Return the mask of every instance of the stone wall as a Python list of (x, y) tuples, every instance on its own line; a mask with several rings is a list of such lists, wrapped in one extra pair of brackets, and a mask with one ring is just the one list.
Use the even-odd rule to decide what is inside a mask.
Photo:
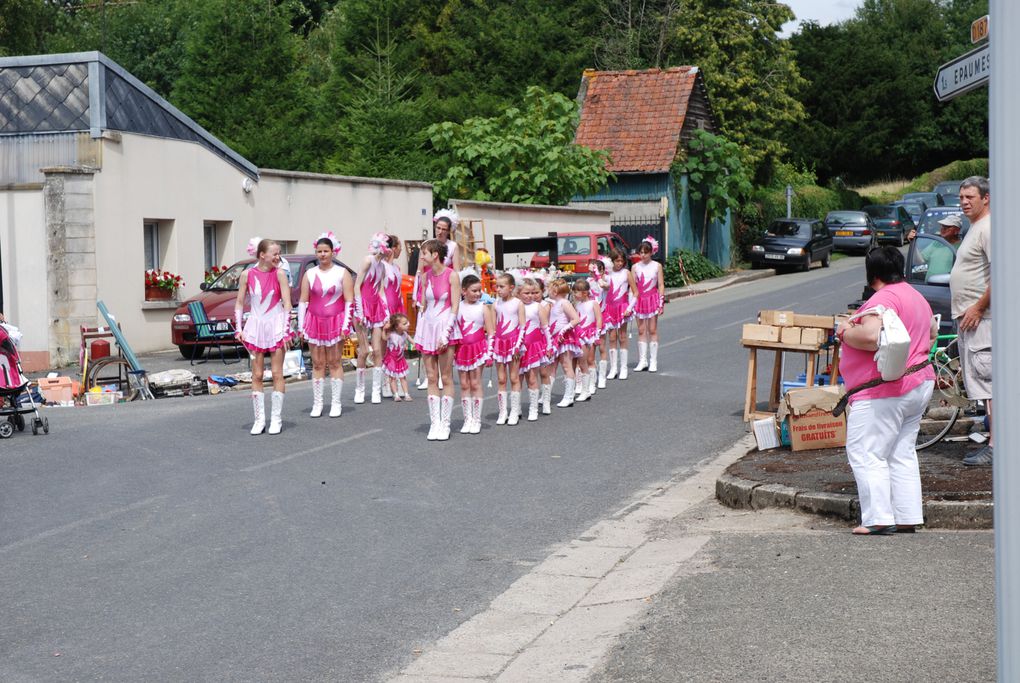
[(85, 167), (55, 167), (42, 169), (45, 177), (43, 190), (48, 253), (46, 271), (47, 297), (50, 320), (49, 347), (51, 365), (58, 367), (77, 362), (80, 343), (80, 325), (94, 326), (96, 321), (97, 279), (94, 213), (94, 169)]

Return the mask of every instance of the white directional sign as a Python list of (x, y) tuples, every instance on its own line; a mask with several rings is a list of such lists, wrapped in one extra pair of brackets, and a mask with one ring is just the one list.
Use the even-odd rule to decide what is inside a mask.
[(991, 52), (989, 44), (985, 44), (941, 66), (937, 72), (934, 84), (934, 91), (937, 98), (940, 102), (944, 102), (978, 87), (986, 85), (990, 79), (991, 67)]

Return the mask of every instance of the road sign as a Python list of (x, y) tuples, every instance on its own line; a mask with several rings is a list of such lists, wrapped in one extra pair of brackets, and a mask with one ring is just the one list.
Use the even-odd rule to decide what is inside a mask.
[(985, 44), (941, 66), (936, 75), (934, 85), (934, 91), (937, 98), (940, 102), (944, 102), (976, 88), (987, 84), (990, 78), (991, 70), (991, 52), (989, 44)]
[(972, 22), (971, 27), (971, 41), (975, 44), (987, 38), (989, 34), (989, 15), (985, 15)]

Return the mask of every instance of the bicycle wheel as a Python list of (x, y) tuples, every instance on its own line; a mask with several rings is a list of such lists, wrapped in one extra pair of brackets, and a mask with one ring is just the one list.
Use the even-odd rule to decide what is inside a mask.
[(922, 450), (938, 442), (951, 432), (957, 421), (967, 401), (963, 396), (962, 379), (958, 363), (953, 359), (944, 359), (943, 363), (936, 359), (932, 365), (935, 372), (935, 387), (928, 405), (923, 414), (915, 446), (916, 450)]

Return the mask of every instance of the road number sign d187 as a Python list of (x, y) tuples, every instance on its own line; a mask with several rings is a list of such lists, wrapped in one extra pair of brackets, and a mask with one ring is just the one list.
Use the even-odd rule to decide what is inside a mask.
[(972, 43), (977, 43), (987, 38), (989, 34), (989, 15), (985, 15), (972, 22), (971, 27), (971, 39)]
[(934, 91), (937, 98), (941, 103), (988, 83), (990, 79), (991, 65), (990, 46), (986, 44), (967, 53), (941, 66), (937, 72), (934, 84)]

